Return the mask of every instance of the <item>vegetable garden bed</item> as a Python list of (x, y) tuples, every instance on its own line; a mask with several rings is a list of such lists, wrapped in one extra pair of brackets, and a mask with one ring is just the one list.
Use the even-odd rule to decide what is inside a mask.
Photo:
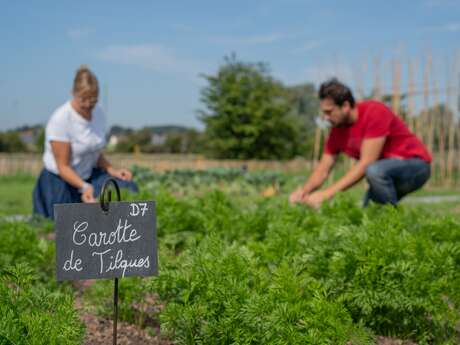
[[(145, 279), (127, 278), (120, 281), (120, 317), (128, 328), (136, 326), (150, 337), (149, 341), (179, 344), (384, 344), (398, 343), (392, 337), (423, 344), (455, 344), (460, 342), (460, 223), (457, 215), (432, 213), (426, 205), (414, 206), (360, 208), (355, 198), (341, 197), (317, 212), (287, 203), (285, 192), (298, 181), (273, 175), (257, 184), (240, 180), (241, 175), (224, 183), (220, 178), (210, 182), (198, 182), (199, 191), (194, 193), (187, 178), (170, 185), (154, 176), (143, 176), (140, 194), (126, 196), (136, 200), (153, 198), (157, 201), (159, 246), (159, 276)], [(54, 277), (54, 245), (45, 235), (53, 230), (50, 222), (35, 221), (29, 222), (0, 222), (0, 344), (28, 343), (33, 344), (81, 344), (84, 340), (84, 327), (78, 316), (79, 312), (104, 320), (110, 319), (112, 314), (112, 286), (110, 281), (98, 281), (82, 291), (80, 309), (76, 310), (74, 302), (80, 291), (69, 284), (56, 284)], [(269, 186), (275, 186), (275, 195), (268, 198), (261, 195)], [(239, 183), (242, 188), (225, 189)], [(182, 184), (188, 191), (179, 193)]]

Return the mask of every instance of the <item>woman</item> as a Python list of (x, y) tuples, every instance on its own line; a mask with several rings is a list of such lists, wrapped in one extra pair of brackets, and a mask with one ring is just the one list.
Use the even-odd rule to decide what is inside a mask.
[(34, 213), (54, 220), (54, 213), (53, 206), (57, 203), (95, 202), (105, 180), (110, 177), (114, 177), (121, 188), (127, 188), (132, 191), (137, 191), (137, 186), (132, 180), (132, 175), (130, 171), (125, 169), (114, 169), (104, 155), (102, 151), (106, 143), (105, 136), (105, 118), (101, 108), (97, 105), (99, 90), (97, 78), (86, 66), (81, 66), (76, 73), (73, 86), (73, 99), (67, 102), (56, 110), (51, 117), (46, 127), (45, 136), (44, 168), (39, 177), (33, 192), (33, 203)]

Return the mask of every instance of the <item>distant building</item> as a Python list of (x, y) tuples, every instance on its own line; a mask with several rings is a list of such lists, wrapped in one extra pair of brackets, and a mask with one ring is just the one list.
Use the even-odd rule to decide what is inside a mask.
[(27, 130), (19, 132), (18, 134), (22, 142), (27, 145), (33, 145), (36, 143), (38, 136), (38, 131), (31, 129), (29, 130)]
[(118, 135), (113, 134), (111, 135), (110, 136), (108, 140), (108, 146), (112, 147), (116, 147), (117, 145), (120, 141), (120, 139)]
[(121, 133), (113, 133), (111, 134), (109, 133), (106, 139), (107, 141), (107, 149), (112, 150), (113, 150), (122, 142), (126, 140), (130, 136), (127, 134), (123, 133), (119, 132)]
[(167, 135), (166, 133), (153, 133), (151, 136), (151, 144), (160, 146), (165, 144), (166, 143)]

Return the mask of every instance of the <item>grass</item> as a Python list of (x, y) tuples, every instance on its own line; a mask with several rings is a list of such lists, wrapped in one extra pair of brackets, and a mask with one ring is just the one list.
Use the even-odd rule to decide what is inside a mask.
[(6, 176), (0, 176), (0, 215), (7, 215), (28, 214), (32, 214), (32, 193), (35, 182), (35, 177), (28, 175), (20, 174), (22, 175)]

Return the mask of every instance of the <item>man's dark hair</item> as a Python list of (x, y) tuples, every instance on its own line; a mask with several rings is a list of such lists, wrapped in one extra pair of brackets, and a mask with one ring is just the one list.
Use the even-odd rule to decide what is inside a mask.
[(320, 100), (325, 100), (323, 99), (329, 98), (333, 100), (336, 105), (341, 106), (347, 101), (348, 101), (351, 107), (355, 107), (355, 100), (351, 91), (349, 87), (342, 83), (336, 78), (333, 78), (328, 80), (321, 84), (318, 95)]

